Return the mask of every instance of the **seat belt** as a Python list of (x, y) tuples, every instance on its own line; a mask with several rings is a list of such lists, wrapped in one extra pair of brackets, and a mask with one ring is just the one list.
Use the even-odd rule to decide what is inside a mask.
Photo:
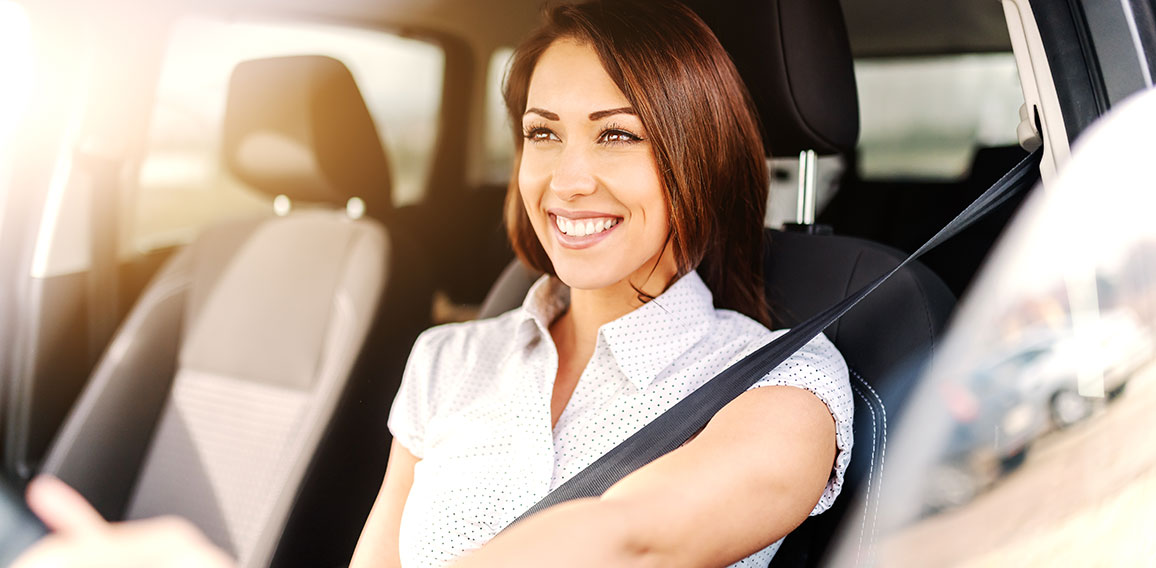
[(571, 500), (598, 496), (626, 475), (679, 447), (704, 427), (717, 412), (818, 335), (899, 270), (931, 249), (954, 236), (998, 207), (1008, 199), (1035, 183), (1043, 148), (1036, 148), (925, 243), (890, 271), (834, 305), (794, 327), (784, 334), (733, 364), (551, 492), (517, 518), (507, 529), (527, 517), (554, 505)]

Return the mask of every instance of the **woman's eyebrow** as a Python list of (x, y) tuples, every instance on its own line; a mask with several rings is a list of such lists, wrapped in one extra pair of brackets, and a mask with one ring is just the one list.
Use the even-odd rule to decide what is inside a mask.
[(548, 120), (556, 121), (559, 120), (559, 116), (555, 113), (545, 110), (534, 107), (534, 108), (527, 109), (523, 116), (531, 114), (537, 114)]
[(589, 114), (588, 117), (590, 121), (595, 121), (617, 114), (625, 114), (636, 115), (635, 110), (631, 107), (621, 107), (619, 108), (597, 111)]
[[(632, 107), (621, 107), (618, 108), (596, 111), (589, 114), (587, 118), (591, 121), (595, 121), (617, 114), (626, 114), (635, 115), (637, 114)], [(539, 115), (549, 120), (555, 121), (559, 120), (559, 116), (555, 113), (535, 107), (526, 110), (524, 115), (535, 114)]]

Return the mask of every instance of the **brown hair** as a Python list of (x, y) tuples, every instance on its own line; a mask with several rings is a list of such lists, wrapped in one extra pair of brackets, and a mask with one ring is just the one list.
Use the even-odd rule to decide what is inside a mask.
[(769, 326), (762, 271), (763, 226), (768, 180), (762, 140), (750, 97), (731, 60), (711, 31), (691, 10), (676, 2), (659, 3), (630, 0), (600, 0), (578, 5), (560, 5), (546, 11), (546, 22), (516, 49), (503, 92), (515, 135), (516, 159), (506, 200), (505, 222), (513, 248), (524, 264), (553, 275), (553, 267), (530, 225), (517, 184), (523, 141), (521, 127), (530, 80), (539, 57), (555, 40), (567, 38), (592, 46), (609, 76), (630, 102), (649, 136), (669, 206), (670, 241), (680, 276), (696, 268), (713, 294), (716, 307), (735, 310)]

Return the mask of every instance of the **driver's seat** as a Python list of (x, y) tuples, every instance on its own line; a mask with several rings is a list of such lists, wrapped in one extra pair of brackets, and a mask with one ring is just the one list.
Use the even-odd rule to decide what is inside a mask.
[[(739, 3), (685, 0), (714, 31), (731, 56), (748, 87), (762, 121), (765, 146), (775, 156), (792, 156), (809, 149), (825, 155), (852, 152), (858, 135), (859, 116), (851, 54), (838, 0), (764, 0)], [(940, 278), (918, 262), (906, 267), (824, 332), (839, 349), (850, 367), (855, 400), (854, 448), (841, 495), (830, 510), (806, 521), (788, 537), (771, 562), (772, 566), (816, 566), (822, 559), (831, 536), (849, 508), (863, 513), (852, 520), (862, 532), (874, 532), (870, 513), (878, 507), (878, 489), (883, 473), (888, 414), (896, 415), (911, 388), (896, 377), (912, 377), (914, 373), (895, 373), (898, 368), (925, 360), (933, 351), (956, 299)], [(862, 239), (825, 234), (805, 226), (789, 233), (767, 229), (764, 253), (765, 287), (776, 327), (790, 327), (833, 304), (897, 265), (907, 255), (895, 249)], [(480, 317), (493, 316), (518, 306), (536, 275), (516, 261), (500, 276), (483, 305)], [(870, 542), (874, 535), (865, 533), (862, 542)]]

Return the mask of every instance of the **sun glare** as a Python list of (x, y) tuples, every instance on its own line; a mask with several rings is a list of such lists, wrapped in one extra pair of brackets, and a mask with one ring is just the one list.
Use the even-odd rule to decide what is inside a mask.
[(0, 150), (6, 148), (30, 101), (34, 82), (34, 65), (35, 59), (29, 18), (23, 6), (11, 0), (0, 0), (0, 76), (5, 78), (4, 87), (0, 89)]

